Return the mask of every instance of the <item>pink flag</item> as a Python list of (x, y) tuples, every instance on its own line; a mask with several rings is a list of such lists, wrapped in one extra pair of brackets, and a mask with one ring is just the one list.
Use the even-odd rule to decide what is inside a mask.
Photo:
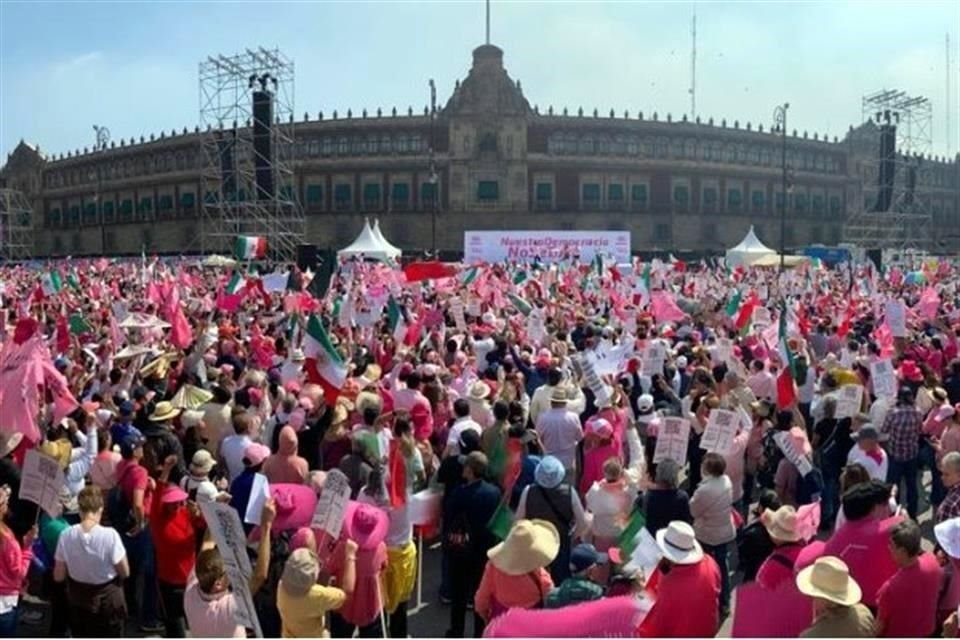
[(894, 340), (891, 329), (886, 319), (882, 324), (874, 330), (873, 335), (880, 349), (880, 355), (884, 358), (892, 357), (895, 352)]
[(236, 311), (239, 307), (242, 300), (242, 295), (238, 294), (230, 295), (226, 294), (221, 290), (218, 294), (216, 302), (217, 309), (231, 313)]
[(658, 323), (682, 321), (686, 314), (677, 306), (673, 294), (667, 291), (659, 290), (652, 292), (651, 296), (652, 308), (652, 312)]
[(805, 541), (808, 541), (815, 537), (819, 528), (821, 520), (821, 506), (819, 501), (809, 504), (801, 506), (797, 509), (797, 529)]
[(171, 319), (170, 317), (171, 329), (170, 340), (173, 345), (179, 349), (186, 349), (193, 340), (193, 333), (182, 307), (178, 305), (174, 310)]
[(939, 296), (933, 287), (928, 286), (923, 292), (917, 305), (917, 309), (921, 317), (925, 318), (928, 320), (935, 320), (941, 301)]
[(42, 364), (43, 379), (53, 398), (53, 423), (58, 423), (78, 408), (79, 404), (69, 389), (65, 377), (53, 366), (47, 354), (42, 354), (36, 356)]

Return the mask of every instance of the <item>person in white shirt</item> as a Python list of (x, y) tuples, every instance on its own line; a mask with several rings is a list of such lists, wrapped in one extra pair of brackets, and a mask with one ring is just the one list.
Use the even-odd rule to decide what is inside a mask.
[(543, 447), (545, 455), (555, 456), (562, 464), (567, 473), (567, 480), (572, 479), (575, 468), (576, 451), (577, 445), (583, 438), (584, 433), (578, 415), (569, 409), (566, 392), (563, 388), (556, 387), (550, 397), (551, 409), (541, 414), (535, 424), (538, 435)]
[(455, 416), (455, 420), (449, 430), (446, 444), (447, 450), (443, 457), (460, 454), (459, 442), (464, 431), (469, 430), (474, 430), (479, 436), (483, 430), (481, 426), (471, 418), (471, 409), (470, 404), (466, 399), (460, 398), (453, 403), (453, 407)]
[(777, 393), (776, 380), (775, 376), (766, 369), (762, 360), (754, 360), (751, 366), (753, 372), (748, 379), (747, 385), (758, 399), (763, 399), (769, 401), (776, 401)]
[(868, 423), (863, 425), (853, 436), (857, 444), (850, 450), (847, 460), (847, 464), (860, 464), (867, 470), (871, 478), (886, 483), (888, 468), (888, 455), (879, 444), (879, 433), (873, 425)]
[(228, 472), (228, 476), (231, 483), (243, 472), (244, 468), (243, 460), (246, 449), (253, 441), (249, 434), (253, 424), (253, 415), (242, 413), (235, 416), (233, 420), (235, 434), (224, 439), (220, 446), (220, 457), (224, 462)]
[[(551, 398), (555, 390), (559, 388), (563, 380), (563, 372), (557, 368), (548, 370), (547, 379), (547, 384), (536, 389), (530, 402), (530, 419), (535, 425), (541, 414), (551, 409)], [(586, 399), (581, 389), (577, 388), (573, 391), (573, 396), (567, 398), (567, 407), (573, 412), (578, 415), (582, 414), (586, 406)]]

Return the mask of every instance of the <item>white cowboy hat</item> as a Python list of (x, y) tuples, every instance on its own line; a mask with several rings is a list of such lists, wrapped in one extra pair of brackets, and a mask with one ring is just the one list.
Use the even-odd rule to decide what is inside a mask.
[(481, 381), (477, 381), (469, 388), (469, 398), (475, 400), (485, 400), (490, 394), (491, 390), (488, 384)]
[(960, 558), (960, 517), (946, 520), (938, 524), (934, 528), (934, 532), (937, 543), (941, 546), (948, 556), (952, 558)]
[(796, 542), (801, 540), (802, 536), (799, 530), (796, 510), (791, 506), (785, 505), (774, 511), (767, 508), (761, 516), (762, 523), (772, 538), (778, 540), (785, 542)]
[(817, 559), (814, 564), (803, 569), (796, 577), (796, 583), (799, 590), (806, 595), (827, 600), (845, 606), (850, 606), (861, 601), (862, 591), (860, 587), (850, 575), (848, 566), (839, 558), (832, 556), (826, 556)]
[(696, 540), (694, 531), (691, 525), (682, 521), (673, 521), (665, 528), (658, 531), (656, 535), (656, 543), (666, 559), (675, 564), (684, 565), (697, 564), (703, 557), (703, 549)]
[(550, 521), (535, 519), (531, 520), (521, 519), (515, 523), (504, 541), (490, 549), (487, 554), (494, 567), (509, 575), (523, 575), (547, 566), (556, 558), (560, 547), (560, 536), (555, 526)]

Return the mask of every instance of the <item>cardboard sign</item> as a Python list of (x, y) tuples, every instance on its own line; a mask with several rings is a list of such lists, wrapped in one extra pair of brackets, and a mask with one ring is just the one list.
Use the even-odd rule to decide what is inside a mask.
[(838, 389), (836, 393), (837, 401), (835, 415), (836, 419), (851, 418), (859, 413), (861, 409), (863, 394), (863, 387), (859, 385), (844, 385)]
[(871, 378), (875, 395), (881, 397), (895, 398), (896, 396), (898, 387), (895, 372), (890, 359), (883, 359), (870, 364)]
[(335, 469), (328, 472), (326, 480), (315, 510), (311, 524), (311, 528), (320, 529), (328, 533), (332, 540), (339, 539), (343, 523), (345, 513), (350, 496), (350, 486), (347, 477), (340, 470)]
[(270, 497), (270, 486), (266, 476), (260, 473), (256, 473), (254, 479), (244, 518), (245, 523), (259, 526), (263, 507), (266, 502)]
[(786, 458), (796, 467), (801, 476), (805, 476), (813, 470), (811, 462), (797, 447), (795, 442), (787, 431), (781, 431), (774, 434), (774, 439), (777, 445)]
[(28, 500), (35, 503), (52, 517), (56, 518), (60, 515), (62, 508), (59, 498), (60, 491), (64, 484), (64, 476), (57, 460), (40, 452), (36, 449), (31, 449), (26, 452), (22, 473), (18, 497), (22, 500)]
[(466, 331), (466, 324), (463, 300), (459, 297), (450, 298), (450, 310), (454, 320), (457, 331), (462, 333)]
[(890, 327), (892, 336), (902, 338), (907, 336), (906, 321), (906, 310), (903, 301), (888, 301), (885, 306), (885, 314), (887, 323)]
[(584, 355), (578, 358), (583, 378), (595, 396), (595, 403), (597, 407), (602, 407), (607, 405), (611, 398), (610, 391), (601, 379), (592, 360)]
[(733, 442), (740, 420), (739, 414), (733, 411), (714, 409), (710, 411), (708, 422), (701, 439), (700, 447), (709, 452), (713, 452), (723, 455), (729, 454), (733, 448)]
[(263, 636), (249, 588), (249, 578), (253, 571), (246, 549), (246, 536), (237, 511), (228, 505), (214, 501), (198, 503), (224, 563), (224, 568), (230, 582), (236, 601), (235, 615), (237, 624), (254, 630), (258, 638)]
[(677, 417), (666, 417), (662, 418), (655, 449), (653, 461), (655, 464), (667, 459), (671, 459), (682, 465), (686, 462), (690, 428), (689, 420)]

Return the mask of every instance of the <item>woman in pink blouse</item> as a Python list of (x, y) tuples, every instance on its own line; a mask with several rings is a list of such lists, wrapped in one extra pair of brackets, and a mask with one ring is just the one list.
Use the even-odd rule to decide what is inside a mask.
[(36, 525), (25, 534), (22, 546), (12, 531), (5, 523), (12, 491), (8, 485), (2, 485), (0, 489), (0, 637), (15, 637), (17, 629), (19, 595), (33, 556), (31, 548), (37, 535)]
[[(379, 585), (382, 573), (387, 563), (387, 548), (385, 542), (389, 521), (387, 514), (381, 509), (372, 505), (350, 501), (347, 506), (341, 537), (333, 553), (330, 575), (337, 576), (337, 584), (341, 583), (346, 554), (346, 540), (353, 540), (357, 545), (355, 568), (356, 575), (354, 591), (339, 610), (331, 615), (330, 628), (332, 638), (350, 638), (359, 627), (359, 638), (378, 637), (382, 636), (380, 614), (383, 607)], [(322, 534), (318, 534), (318, 540), (326, 537)], [(323, 557), (322, 547), (319, 554)]]

